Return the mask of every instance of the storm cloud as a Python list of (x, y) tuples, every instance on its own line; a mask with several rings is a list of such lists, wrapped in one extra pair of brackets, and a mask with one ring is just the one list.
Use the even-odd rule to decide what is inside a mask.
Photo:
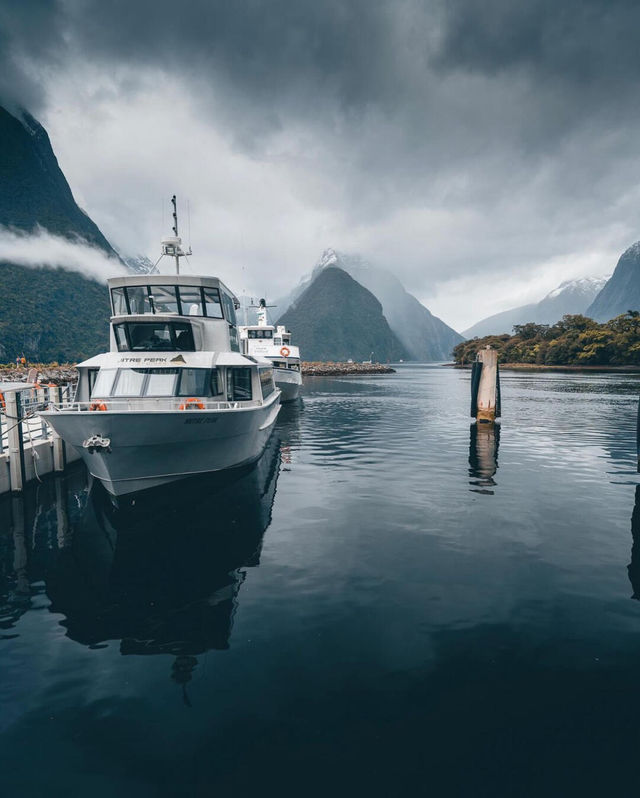
[[(178, 190), (192, 197), (194, 244), (211, 252), (211, 264), (236, 286), (238, 269), (250, 290), (266, 287), (272, 295), (285, 291), (327, 246), (356, 251), (393, 269), (411, 290), (449, 321), (462, 326), (494, 311), (537, 298), (566, 278), (611, 271), (617, 253), (638, 237), (640, 158), (638, 153), (640, 52), (636, 42), (640, 10), (634, 2), (533, 1), (521, 5), (506, 0), (422, 2), (415, 0), (310, 0), (157, 1), (33, 0), (16, 4), (0, 0), (0, 92), (7, 101), (28, 106), (49, 128), (62, 165), (81, 201), (115, 245), (133, 251), (152, 247), (158, 231), (156, 198)], [(480, 274), (495, 279), (495, 296), (476, 308), (473, 287)]]

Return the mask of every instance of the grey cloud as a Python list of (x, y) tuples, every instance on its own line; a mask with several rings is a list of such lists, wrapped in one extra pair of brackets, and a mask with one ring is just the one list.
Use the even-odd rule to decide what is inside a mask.
[[(637, 37), (640, 7), (628, 0), (484, 0), (263, 0), (184, 0), (178, 3), (161, 0), (0, 0), (0, 65), (12, 92), (37, 113), (46, 100), (46, 86), (64, 67), (81, 73), (86, 63), (112, 71), (122, 93), (135, 94), (137, 71), (154, 70), (160, 83), (170, 73), (181, 78), (195, 108), (250, 157), (270, 159), (280, 136), (303, 129), (282, 158), (285, 168), (298, 173), (297, 189), (304, 202), (339, 208), (347, 226), (367, 230), (406, 210), (429, 208), (460, 216), (459, 237), (472, 234), (478, 239), (450, 249), (422, 269), (412, 265), (415, 282), (426, 286), (444, 272), (450, 276), (469, 274), (490, 265), (506, 270), (588, 245), (590, 234), (604, 236), (617, 225), (622, 238), (636, 224), (628, 191), (640, 180), (640, 159), (637, 148), (640, 108), (636, 101), (640, 59)], [(402, 256), (418, 265), (423, 253)]]
[(547, 150), (588, 120), (601, 125), (604, 116), (615, 112), (624, 120), (637, 120), (636, 104), (628, 101), (640, 74), (640, 50), (636, 43), (640, 6), (627, 0), (533, 0), (524, 4), (505, 0), (434, 0), (425, 3), (418, 0), (233, 0), (187, 0), (178, 4), (164, 0), (25, 0), (0, 0), (0, 28), (4, 33), (4, 63), (16, 83), (28, 93), (28, 101), (38, 104), (39, 87), (24, 76), (18, 81), (16, 58), (54, 69), (65, 57), (104, 65), (149, 66), (186, 77), (207, 111), (215, 99), (215, 112), (229, 127), (241, 146), (258, 150), (292, 121), (308, 121), (328, 130), (337, 142), (361, 135), (363, 126), (386, 121), (404, 156), (430, 159), (432, 166), (505, 145), (528, 155)]
[(15, 2), (8, 0), (0, 0), (0, 102), (11, 108), (20, 106), (37, 111), (45, 101), (45, 92), (39, 81), (30, 71), (31, 64), (46, 64), (51, 65), (59, 62), (60, 53), (59, 48), (64, 48), (61, 36), (60, 23), (62, 19), (61, 6), (57, 0), (22, 0)]

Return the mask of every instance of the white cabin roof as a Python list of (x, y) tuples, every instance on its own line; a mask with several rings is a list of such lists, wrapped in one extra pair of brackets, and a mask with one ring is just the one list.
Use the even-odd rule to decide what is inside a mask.
[(172, 368), (176, 367), (207, 368), (219, 366), (253, 366), (258, 365), (265, 366), (272, 364), (268, 361), (258, 358), (250, 358), (236, 352), (228, 351), (217, 352), (205, 351), (181, 352), (172, 351), (168, 352), (145, 351), (108, 352), (100, 354), (78, 364), (78, 368), (97, 368), (101, 367), (110, 368)]

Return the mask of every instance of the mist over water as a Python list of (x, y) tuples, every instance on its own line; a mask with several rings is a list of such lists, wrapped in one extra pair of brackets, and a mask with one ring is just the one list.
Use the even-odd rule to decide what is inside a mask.
[(502, 373), (503, 419), (500, 429), (477, 428), (468, 422), (469, 373), (435, 366), (403, 366), (392, 376), (345, 379), (307, 379), (300, 407), (284, 407), (266, 453), (255, 468), (224, 477), (184, 483), (116, 510), (99, 486), (90, 486), (81, 467), (30, 489), (23, 499), (2, 499), (0, 519), (0, 763), (7, 794), (131, 796), (222, 795), (441, 795), (508, 796), (633, 794), (638, 741), (640, 644), (639, 507), (634, 443), (639, 381), (636, 376)]

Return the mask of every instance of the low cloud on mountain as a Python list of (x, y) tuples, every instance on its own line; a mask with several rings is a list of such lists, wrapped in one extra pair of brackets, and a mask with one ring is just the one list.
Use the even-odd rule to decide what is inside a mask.
[(31, 267), (45, 267), (62, 268), (80, 273), (84, 276), (100, 282), (105, 282), (108, 277), (123, 275), (128, 273), (120, 261), (105, 255), (104, 251), (81, 240), (73, 241), (63, 237), (53, 235), (42, 229), (34, 233), (24, 233), (7, 229), (0, 226), (0, 263), (8, 263)]

